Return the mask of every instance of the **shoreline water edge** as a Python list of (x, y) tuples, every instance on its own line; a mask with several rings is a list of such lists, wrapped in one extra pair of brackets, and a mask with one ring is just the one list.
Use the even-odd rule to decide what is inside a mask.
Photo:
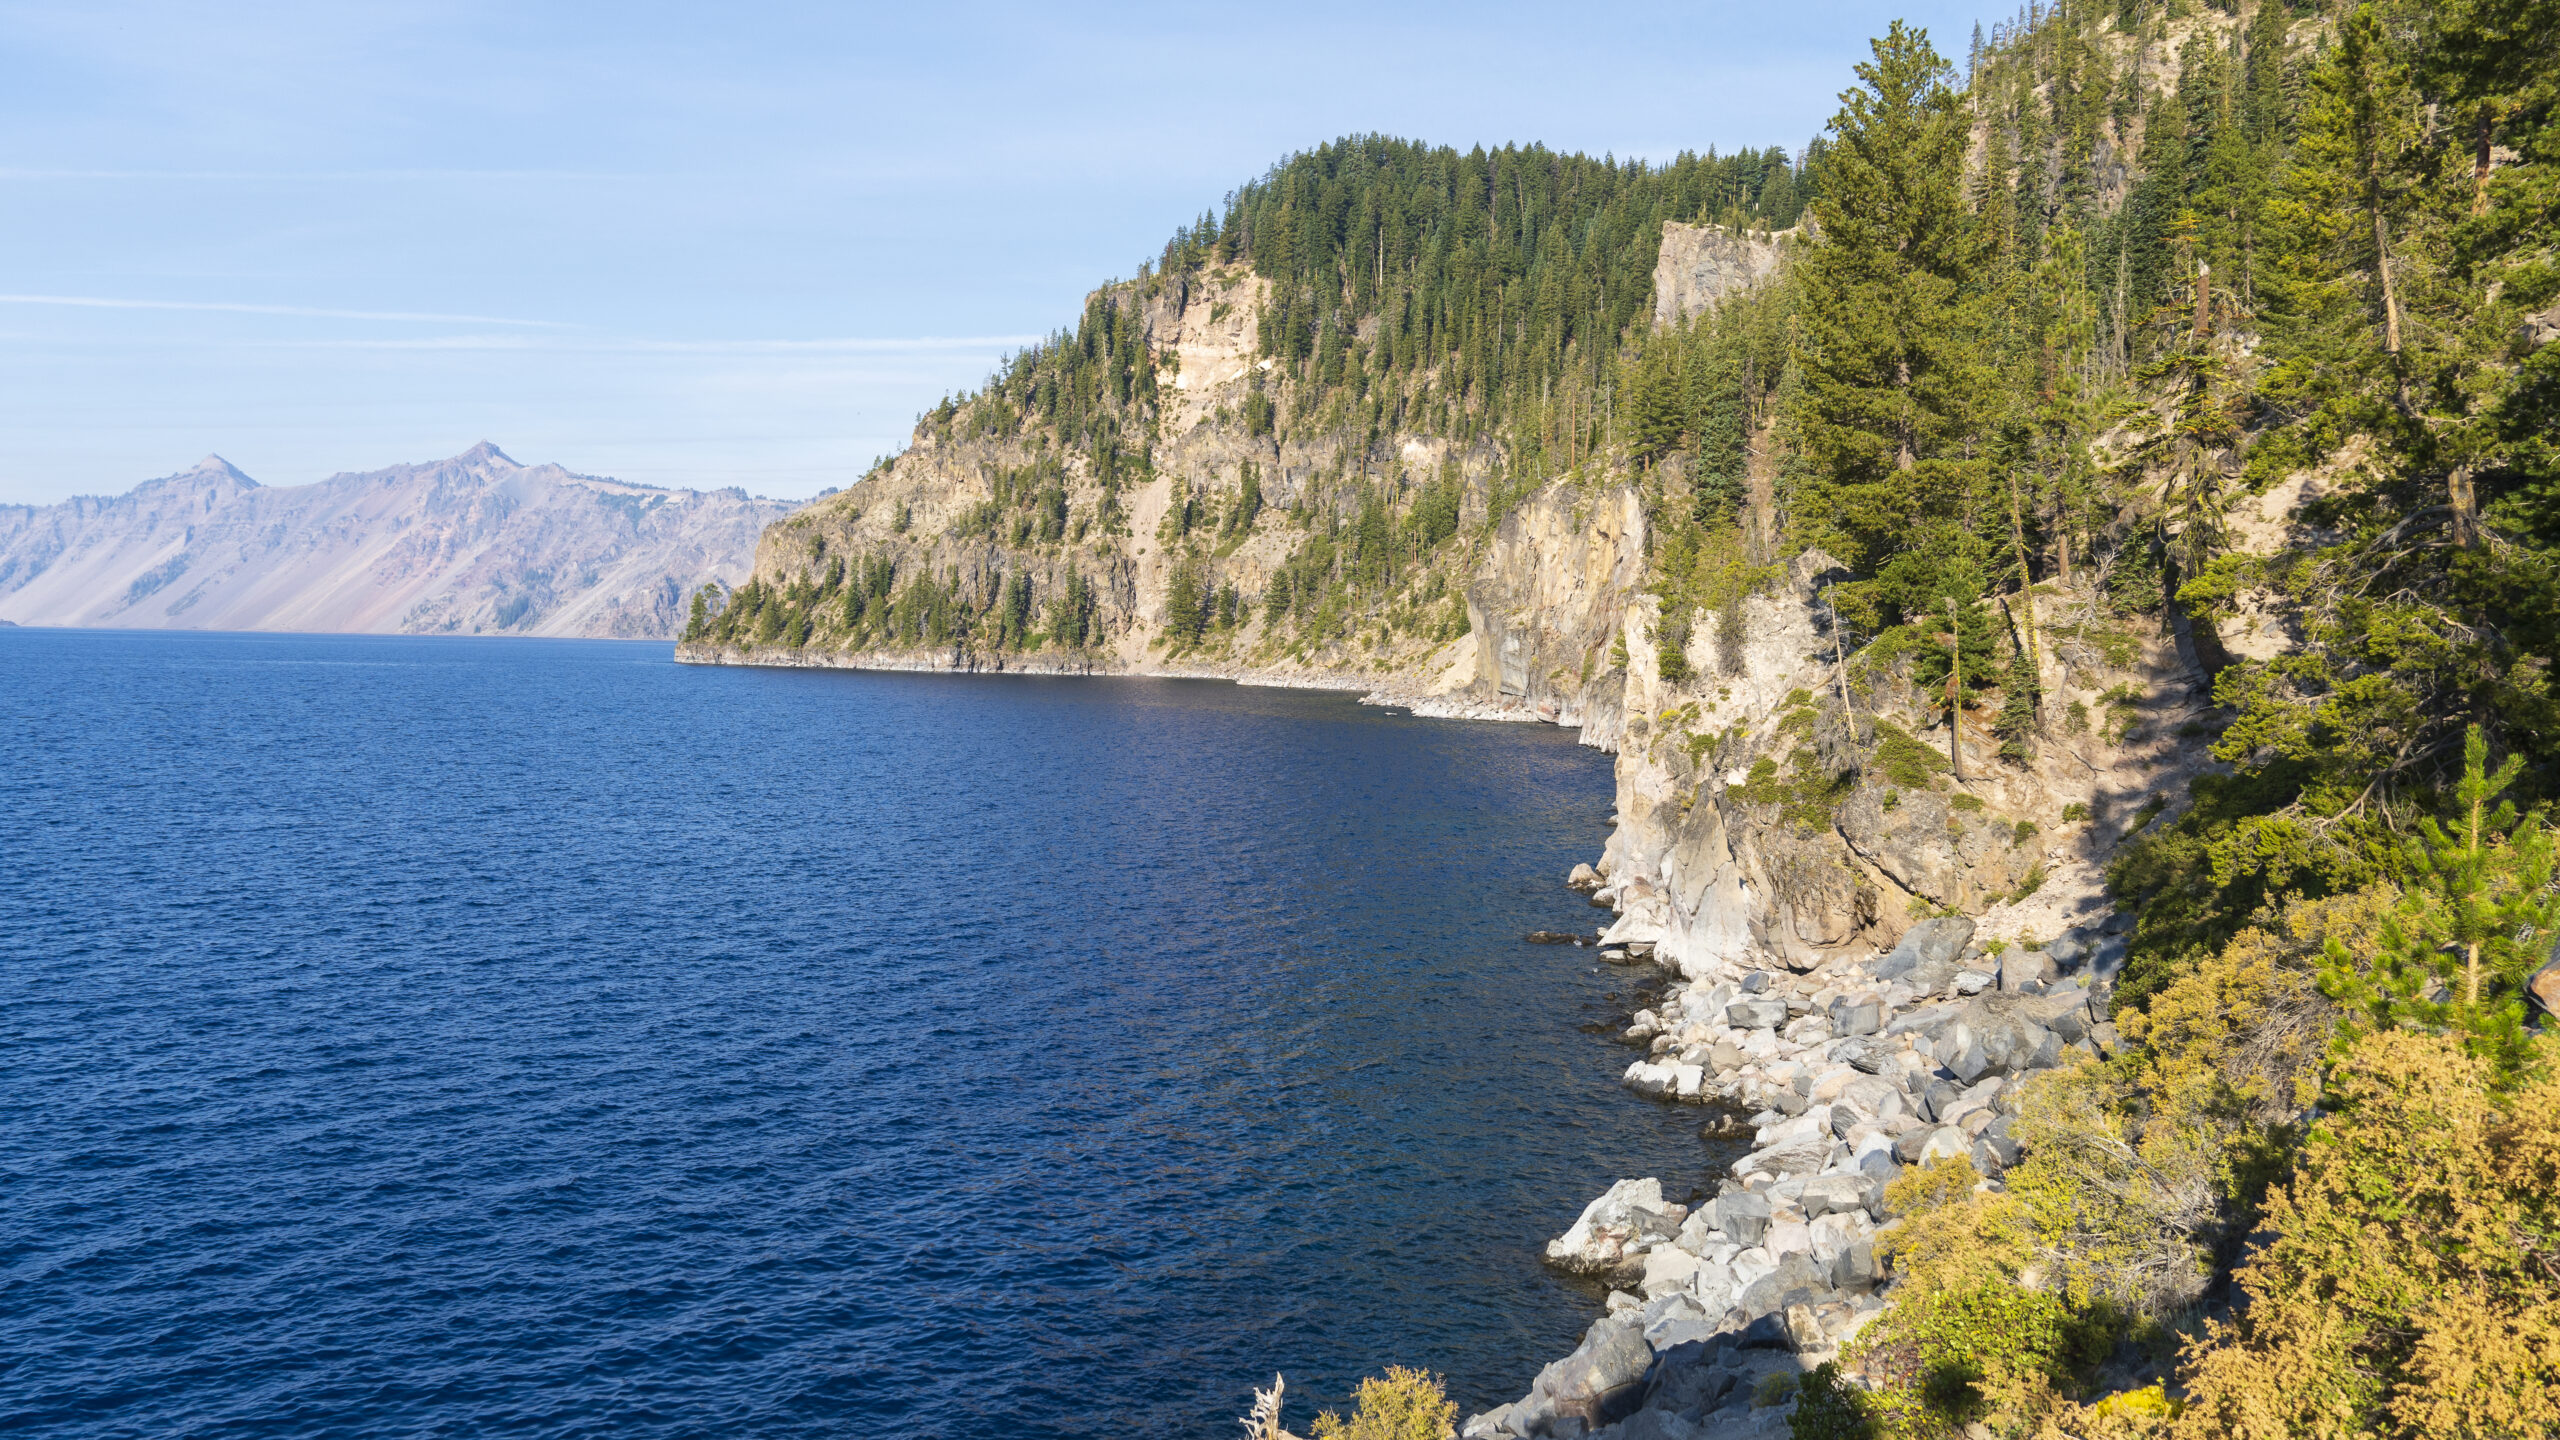
[[(1608, 1285), (1606, 1303), (1573, 1352), (1540, 1368), (1521, 1398), (1463, 1419), (1460, 1440), (1703, 1440), (1787, 1434), (1800, 1376), (1841, 1354), (1886, 1305), (1892, 1284), (1886, 1187), (1907, 1168), (1961, 1159), (1992, 1189), (2021, 1151), (2010, 1130), (2026, 1076), (2117, 1045), (2107, 1006), (2131, 917), (2097, 912), (2040, 948), (1982, 944), (1972, 920), (1949, 915), (1913, 923), (1890, 948), (1836, 952), (1813, 962), (1754, 953), (1693, 955), (1665, 934), (1656, 877), (1614, 873), (1615, 844), (1596, 863), (1577, 865), (1564, 882), (1614, 917), (1597, 935), (1567, 937), (1608, 964), (1657, 969), (1663, 989), (1617, 1039), (1638, 1050), (1621, 1082), (1644, 1100), (1699, 1106), (1703, 1138), (1751, 1138), (1712, 1194), (1673, 1199), (1656, 1176), (1618, 1178), (1546, 1247), (1549, 1265)], [(1247, 685), (1336, 690), (1423, 717), (1573, 725), (1586, 745), (1617, 753), (1614, 716), (1588, 727), (1575, 706), (1413, 692), (1388, 677), (1250, 667), (1148, 667), (1035, 660), (979, 665), (960, 657), (769, 650), (679, 644), (678, 663), (883, 671), (1220, 679)], [(1265, 1434), (1285, 1438), (1274, 1415)]]

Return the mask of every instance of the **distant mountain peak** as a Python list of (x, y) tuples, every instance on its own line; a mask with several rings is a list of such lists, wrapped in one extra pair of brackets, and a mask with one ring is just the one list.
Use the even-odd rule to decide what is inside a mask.
[(244, 485), (254, 487), (258, 483), (217, 453), (209, 453), (187, 472), (180, 472), (185, 475), (198, 476), (208, 475), (228, 477)]
[(512, 467), (521, 468), (521, 466), (492, 442), (483, 440), (456, 458), (458, 463), (479, 463), (493, 460)]

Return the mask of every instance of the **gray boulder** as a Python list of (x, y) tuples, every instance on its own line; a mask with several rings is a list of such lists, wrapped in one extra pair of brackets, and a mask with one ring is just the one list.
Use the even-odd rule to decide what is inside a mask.
[(1659, 1352), (1659, 1362), (1648, 1385), (1640, 1414), (1696, 1414), (1715, 1409), (1736, 1386), (1738, 1373), (1723, 1363), (1726, 1347), (1713, 1341), (1684, 1342)]
[(1949, 1159), (1967, 1157), (1971, 1152), (1972, 1138), (1958, 1126), (1944, 1126), (1925, 1132), (1913, 1132), (1921, 1139), (1913, 1162), (1924, 1166)]
[(2067, 989), (2031, 999), (2017, 1011), (2057, 1035), (2065, 1045), (2085, 1039), (2089, 1026), (2087, 992), (2075, 989)]
[(1556, 1421), (1576, 1420), (1586, 1429), (1596, 1429), (1632, 1414), (1642, 1402), (1645, 1377), (1653, 1362), (1653, 1353), (1632, 1317), (1607, 1316), (1595, 1321), (1574, 1353), (1543, 1368), (1532, 1386), (1532, 1399)]
[(1645, 1409), (1640, 1411), (1619, 1425), (1616, 1432), (1617, 1440), (1703, 1440), (1707, 1432), (1699, 1425), (1674, 1412), (1656, 1409)]
[(1843, 1046), (1836, 1052), (1840, 1058), (1868, 1075), (1879, 1075), (1890, 1063), (1895, 1052), (1885, 1045), (1861, 1041), (1857, 1041)]
[(2555, 946), (2552, 958), (2530, 976), (2525, 985), (2525, 991), (2532, 1005), (2539, 1008), (2547, 1015), (2560, 1017), (2560, 946)]
[(1738, 1301), (1739, 1308), (1754, 1319), (1783, 1310), (1787, 1305), (1801, 1303), (1829, 1287), (1826, 1268), (1817, 1266), (1810, 1255), (1803, 1252), (1792, 1252), (1781, 1259), (1776, 1270), (1760, 1278), (1744, 1289)]
[(1968, 1086), (1994, 1068), (1995, 1062), (1982, 1037), (1970, 1023), (1959, 1021), (1937, 1044), (1936, 1051), (1941, 1064)]
[(2013, 1075), (2056, 1062), (2062, 1043), (2034, 1018), (2044, 1003), (2043, 997), (1983, 997), (1968, 1005), (1936, 1043), (1935, 1052), (1941, 1064), (1969, 1086), (1987, 1075)]
[(1816, 1175), (1804, 1182), (1800, 1202), (1809, 1220), (1825, 1214), (1861, 1211), (1872, 1213), (1881, 1210), (1883, 1183), (1862, 1173)]
[(1736, 1244), (1747, 1247), (1759, 1244), (1771, 1222), (1772, 1208), (1767, 1196), (1747, 1191), (1736, 1191), (1720, 1197), (1712, 1203), (1716, 1228), (1725, 1232)]
[(2002, 955), (1999, 978), (2001, 989), (2015, 993), (2031, 983), (2038, 986), (2049, 985), (2058, 977), (2058, 968), (2049, 953), (2033, 950), (2012, 950)]
[(1890, 1083), (1870, 1075), (1862, 1075), (1841, 1088), (1833, 1101), (1835, 1116), (1845, 1109), (1858, 1121), (1881, 1121), (1904, 1110), (1902, 1093)]
[(1641, 1336), (1657, 1354), (1683, 1343), (1710, 1338), (1721, 1329), (1722, 1312), (1711, 1314), (1693, 1297), (1684, 1293), (1671, 1293), (1648, 1302), (1640, 1313)]
[(1872, 1241), (1860, 1240), (1842, 1248), (1832, 1264), (1833, 1287), (1846, 1291), (1870, 1290), (1882, 1277), (1882, 1270)]
[(2004, 1115), (1993, 1121), (1977, 1139), (1977, 1147), (1988, 1146), (2003, 1168), (2017, 1163), (2023, 1152), (2023, 1148), (2013, 1135), (2014, 1118)]
[(1788, 1012), (1784, 1000), (1776, 997), (1755, 995), (1735, 1002), (1726, 1010), (1726, 1024), (1737, 1030), (1772, 1029), (1785, 1024)]
[(1953, 961), (1971, 941), (1975, 928), (1971, 920), (1957, 917), (1922, 921), (1912, 926), (1886, 956), (1874, 963), (1873, 973), (1881, 980), (1909, 973), (1918, 967), (1942, 965)]
[(1882, 1007), (1874, 1001), (1855, 1003), (1844, 997), (1833, 1002), (1828, 1012), (1833, 1034), (1840, 1037), (1860, 1037), (1873, 1034), (1880, 1029), (1884, 1019)]

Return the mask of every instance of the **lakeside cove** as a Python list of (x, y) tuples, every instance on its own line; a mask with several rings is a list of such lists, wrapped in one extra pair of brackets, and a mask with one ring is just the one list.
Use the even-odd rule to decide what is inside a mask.
[[(2011, 1126), (2026, 1077), (2117, 1046), (2108, 1003), (2131, 925), (2106, 907), (2086, 879), (1977, 920), (1955, 916), (1856, 927), (1835, 946), (1778, 951), (1751, 943), (1754, 915), (1717, 916), (1709, 893), (1682, 907), (1676, 849), (1629, 826), (1630, 789), (1647, 778), (1650, 753), (1618, 754), (1619, 813), (1605, 853), (1564, 877), (1567, 887), (1612, 916), (1597, 933), (1536, 932), (1562, 964), (1619, 966), (1649, 988), (1614, 1042), (1639, 1050), (1619, 1077), (1630, 1103), (1695, 1108), (1702, 1141), (1749, 1144), (1704, 1185), (1649, 1174), (1614, 1177), (1545, 1248), (1547, 1266), (1605, 1287), (1605, 1301), (1572, 1352), (1544, 1363), (1523, 1356), (1524, 1394), (1461, 1421), (1465, 1440), (1685, 1440), (1786, 1434), (1799, 1376), (1834, 1360), (1890, 1302), (1894, 1275), (1882, 1242), (1895, 1228), (1884, 1190), (1909, 1168), (1960, 1159), (1991, 1192), (2021, 1152)], [(1620, 752), (1628, 734), (1617, 706), (1595, 706), (1607, 728), (1576, 724), (1581, 714), (1477, 689), (1416, 695), (1389, 676), (1295, 668), (1165, 666), (1138, 673), (1275, 688), (1333, 690), (1425, 717), (1574, 724), (1584, 745)], [(1109, 676), (1117, 665), (1025, 657), (776, 651), (691, 645), (677, 652), (685, 664), (1008, 675)], [(1823, 678), (1809, 582), (1828, 560), (1800, 560), (1791, 615), (1776, 596), (1756, 618), (1762, 687)], [(2002, 940), (2030, 923), (2049, 925), (2051, 939)], [(1786, 710), (1767, 703), (1759, 720), (1774, 724)]]

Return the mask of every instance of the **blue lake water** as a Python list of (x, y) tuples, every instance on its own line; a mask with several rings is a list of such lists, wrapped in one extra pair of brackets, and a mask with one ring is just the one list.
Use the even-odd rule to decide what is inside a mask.
[(0, 1429), (57, 1436), (1222, 1436), (1275, 1370), (1307, 1406), (1396, 1361), (1440, 1371), (1469, 1410), (1512, 1397), (1589, 1322), (1595, 1297), (1543, 1269), (1538, 1248), (1615, 1176), (1653, 1173), (1686, 1190), (1714, 1168), (1694, 1113), (1640, 1102), (1614, 1084), (1628, 1053), (1583, 1027), (1623, 1013), (1634, 976), (1519, 936), (1599, 918), (1558, 882), (1605, 838), (1610, 761), (1552, 728), (1420, 720), (1332, 695), (1189, 683), (678, 668), (660, 644), (0, 631)]

